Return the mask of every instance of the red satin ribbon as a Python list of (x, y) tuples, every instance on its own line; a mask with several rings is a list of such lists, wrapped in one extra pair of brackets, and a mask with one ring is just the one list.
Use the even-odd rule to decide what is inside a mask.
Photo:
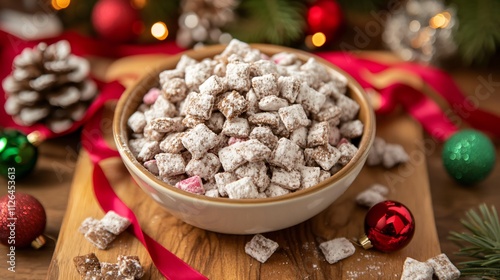
[(108, 158), (119, 156), (117, 151), (110, 148), (106, 143), (102, 135), (101, 126), (102, 114), (102, 110), (92, 117), (84, 126), (82, 133), (82, 144), (89, 154), (91, 159), (94, 164), (94, 168), (92, 177), (95, 196), (102, 209), (106, 212), (112, 210), (122, 216), (127, 217), (131, 222), (130, 230), (145, 247), (158, 270), (168, 279), (176, 280), (179, 279), (190, 279), (195, 280), (208, 279), (161, 245), (148, 235), (143, 232), (135, 215), (131, 209), (117, 196), (102, 169), (99, 163)]

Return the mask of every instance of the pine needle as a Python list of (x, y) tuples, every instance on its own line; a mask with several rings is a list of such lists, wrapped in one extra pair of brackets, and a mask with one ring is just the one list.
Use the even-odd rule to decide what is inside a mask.
[(465, 228), (469, 230), (469, 233), (464, 233), (450, 232), (449, 239), (453, 241), (461, 247), (457, 255), (465, 256), (475, 259), (470, 261), (466, 261), (459, 264), (459, 268), (463, 276), (464, 275), (485, 277), (500, 278), (500, 221), (495, 207), (488, 208), (484, 203), (479, 206), (479, 215), (473, 208), (466, 213), (466, 219), (462, 219), (461, 222)]

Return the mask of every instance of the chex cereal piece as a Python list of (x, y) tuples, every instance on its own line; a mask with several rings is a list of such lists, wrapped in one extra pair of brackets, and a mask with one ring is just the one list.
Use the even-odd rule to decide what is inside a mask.
[(219, 112), (213, 112), (209, 120), (207, 120), (205, 124), (206, 124), (209, 129), (216, 133), (220, 133), (222, 131), (223, 125), (225, 121), (225, 118), (223, 114)]
[(101, 274), (101, 265), (99, 261), (99, 260), (94, 253), (88, 253), (90, 254), (74, 257), (73, 260), (74, 264), (78, 272), (82, 279), (92, 279), (92, 277), (95, 277), (95, 279), (100, 279), (98, 278)]
[(358, 103), (355, 101), (346, 96), (342, 95), (337, 99), (337, 101), (336, 105), (342, 109), (342, 114), (340, 118), (342, 122), (353, 120), (356, 116), (358, 112), (360, 107)]
[(288, 131), (292, 132), (296, 129), (303, 126), (307, 126), (310, 124), (310, 120), (308, 119), (303, 107), (299, 104), (293, 105), (281, 108), (278, 111), (279, 116)]
[(226, 59), (233, 54), (235, 54), (241, 57), (244, 57), (246, 53), (250, 51), (251, 50), (250, 46), (246, 43), (236, 39), (232, 39), (220, 55), (216, 56), (216, 58)]
[(174, 104), (169, 101), (165, 99), (161, 94), (151, 106), (150, 109), (145, 112), (145, 116), (147, 121), (150, 121), (155, 118), (160, 117), (175, 117), (177, 114), (177, 110)]
[(195, 175), (195, 176), (190, 177), (179, 182), (175, 184), (175, 187), (188, 192), (196, 194), (204, 194), (205, 192), (202, 181), (200, 177), (200, 176)]
[(187, 66), (196, 64), (197, 62), (196, 60), (192, 58), (187, 55), (183, 54), (185, 55), (182, 55), (178, 62), (176, 66), (176, 69), (181, 71), (185, 71), (185, 69)]
[(262, 161), (268, 159), (271, 153), (271, 150), (265, 145), (258, 140), (254, 139), (250, 139), (250, 140), (244, 142), (240, 151), (244, 159), (250, 162)]
[[(134, 278), (126, 278), (121, 275), (119, 271), (119, 267), (117, 263), (113, 263), (103, 262), (101, 264), (101, 271), (102, 279), (105, 280), (127, 279), (133, 280), (132, 279)], [(98, 277), (96, 280), (99, 279)]]
[(141, 264), (138, 256), (129, 256), (119, 255), (117, 259), (118, 262), (117, 262), (120, 274), (126, 277), (131, 277), (135, 279), (139, 279), (144, 276), (144, 270)]
[(331, 177), (331, 176), (330, 172), (322, 170), (320, 170), (319, 182), (321, 182), (325, 180), (326, 180)]
[(326, 68), (320, 63), (319, 63), (315, 60), (317, 59), (310, 57), (307, 62), (302, 65), (301, 65), (300, 69), (303, 71), (307, 71), (315, 73), (319, 77), (321, 81), (326, 82), (330, 79), (330, 75)]
[(226, 119), (221, 133), (225, 135), (240, 138), (247, 138), (250, 132), (250, 127), (247, 119), (243, 118), (235, 118), (231, 119)]
[(269, 127), (263, 126), (254, 127), (249, 136), (250, 139), (256, 139), (258, 140), (269, 148), (274, 149), (278, 141), (278, 137), (274, 135), (272, 131)]
[(227, 196), (227, 194), (225, 190), (226, 185), (235, 181), (239, 179), (232, 173), (228, 172), (222, 172), (214, 175), (215, 180), (219, 194), (222, 196)]
[(291, 190), (295, 190), (299, 188), (300, 188), (301, 182), (301, 175), (299, 171), (295, 170), (288, 171), (283, 169), (278, 168), (274, 168), (272, 174), (271, 183), (273, 183), (287, 189)]
[(263, 111), (276, 111), (280, 108), (289, 106), (288, 102), (286, 99), (280, 98), (274, 95), (269, 95), (271, 96), (266, 96), (261, 99), (260, 100), (258, 104), (259, 109)]
[(396, 165), (398, 164), (407, 162), (409, 160), (409, 156), (408, 155), (402, 146), (398, 144), (386, 144), (384, 150), (384, 152), (382, 158), (382, 163), (385, 168), (391, 168)]
[(307, 166), (313, 167), (317, 167), (319, 166), (316, 162), (313, 157), (314, 151), (314, 149), (312, 148), (305, 148), (303, 154), (304, 152), (304, 165)]
[(358, 205), (363, 206), (370, 207), (378, 203), (386, 200), (386, 197), (380, 193), (370, 188), (363, 191), (356, 196), (356, 201)]
[(238, 178), (251, 177), (253, 182), (260, 192), (262, 192), (269, 186), (270, 180), (269, 176), (267, 174), (267, 168), (263, 160), (258, 162), (250, 162), (243, 165), (234, 170), (234, 173)]
[(303, 166), (300, 168), (301, 178), (301, 188), (308, 188), (313, 186), (319, 183), (320, 169), (319, 167), (313, 167)]
[(337, 95), (336, 100), (338, 97), (338, 95), (343, 95), (345, 94), (348, 81), (347, 77), (344, 75), (334, 70), (333, 69), (330, 73), (330, 78), (331, 76), (332, 81), (331, 81), (335, 86), (336, 91), (333, 96), (335, 97), (335, 93)]
[(321, 80), (319, 76), (315, 73), (301, 71), (299, 65), (294, 65), (294, 68), (289, 67), (289, 72), (291, 76), (294, 76), (298, 78), (301, 82), (306, 84), (310, 87), (315, 89), (319, 87), (321, 83)]
[(185, 69), (185, 82), (188, 88), (191, 89), (198, 89), (199, 86), (211, 76), (212, 71), (211, 66), (207, 63), (203, 63), (203, 62), (187, 66)]
[(256, 234), (250, 241), (246, 243), (245, 248), (245, 253), (251, 256), (255, 259), (262, 263), (265, 263), (277, 249), (279, 247), (278, 243), (272, 240), (267, 238), (260, 234)]
[(131, 152), (136, 158), (142, 149), (145, 143), (149, 141), (145, 138), (139, 138), (137, 139), (132, 139), (128, 141), (128, 145)]
[(329, 121), (329, 128), (328, 143), (331, 145), (336, 146), (339, 142), (341, 138), (341, 136), (339, 128), (335, 125), (332, 125)]
[(131, 128), (134, 133), (142, 133), (146, 124), (146, 120), (144, 114), (144, 113), (137, 111), (130, 116), (127, 122), (128, 126)]
[(247, 108), (246, 110), (247, 114), (254, 114), (258, 112), (259, 111), (258, 107), (258, 103), (259, 101), (258, 97), (252, 88), (246, 93), (245, 98), (248, 102), (247, 104)]
[(184, 159), (181, 154), (163, 153), (158, 153), (155, 157), (159, 171), (159, 177), (169, 177), (181, 174), (185, 172), (185, 163)]
[(300, 147), (287, 138), (280, 138), (275, 149), (273, 151), (269, 160), (270, 163), (276, 166), (281, 167), (289, 171), (295, 168), (298, 162), (303, 161), (303, 154)]
[(329, 126), (327, 122), (321, 122), (317, 123), (314, 123), (309, 129), (307, 139), (307, 146), (312, 148), (313, 147), (320, 146), (328, 144), (328, 140), (329, 132), (328, 133)]
[(295, 64), (298, 60), (297, 56), (295, 54), (286, 52), (281, 52), (272, 56), (271, 58), (276, 64), (281, 65), (291, 65)]
[(300, 147), (302, 148), (306, 148), (307, 147), (307, 143), (308, 129), (305, 127), (299, 127), (292, 132), (289, 139)]
[(276, 184), (272, 183), (271, 183), (265, 191), (266, 197), (274, 197), (281, 196), (287, 194), (291, 192), (290, 190), (282, 187)]
[(174, 186), (179, 182), (185, 179), (187, 179), (187, 175), (185, 174), (179, 174), (181, 175), (169, 176), (160, 176), (160, 179), (164, 182), (172, 186)]
[(81, 224), (78, 230), (80, 233), (84, 234), (91, 228), (97, 226), (97, 225), (99, 222), (99, 220), (91, 217), (87, 217)]
[(354, 156), (357, 153), (358, 149), (356, 146), (349, 142), (348, 142), (340, 145), (338, 148), (341, 154), (341, 155), (338, 162), (342, 165), (345, 165), (350, 162), (350, 161)]
[(143, 103), (147, 105), (151, 105), (154, 104), (157, 99), (161, 94), (161, 90), (157, 88), (152, 88), (144, 95), (143, 99)]
[(327, 170), (331, 169), (339, 160), (341, 156), (341, 152), (336, 148), (328, 144), (324, 145), (326, 146), (319, 146), (313, 149), (312, 157), (316, 162), (322, 169)]
[(313, 115), (315, 120), (320, 121), (332, 121), (336, 123), (338, 123), (342, 114), (342, 111), (340, 107), (334, 105), (327, 107), (323, 107), (317, 114)]
[(186, 100), (187, 104), (185, 104), (185, 110), (186, 114), (196, 116), (202, 118), (206, 120), (210, 119), (211, 114), (215, 99), (213, 95), (198, 93), (194, 92), (189, 94), (189, 100), (187, 97)]
[(370, 166), (374, 166), (382, 163), (382, 159), (385, 148), (386, 143), (385, 140), (379, 137), (375, 137), (373, 144), (368, 155), (366, 163)]
[(220, 197), (220, 195), (218, 189), (210, 189), (205, 191), (205, 196), (212, 197)]
[(89, 229), (84, 235), (87, 240), (95, 246), (100, 249), (105, 250), (110, 243), (116, 238), (116, 235), (106, 230), (102, 224), (100, 223), (99, 223), (95, 225), (97, 226), (90, 227)]
[(174, 78), (183, 78), (185, 73), (184, 70), (176, 69), (168, 69), (170, 70), (165, 70), (161, 72), (160, 71), (159, 78), (160, 84), (164, 84), (167, 81)]
[(216, 145), (217, 135), (213, 132), (204, 124), (200, 124), (192, 129), (187, 131), (183, 136), (181, 140), (184, 146), (191, 154), (194, 158), (198, 158), (202, 157), (205, 153)]
[(305, 83), (301, 83), (301, 88), (297, 97), (296, 101), (302, 104), (304, 108), (305, 109), (315, 114), (319, 113), (321, 108), (325, 102), (326, 98), (324, 95), (318, 92)]
[(151, 141), (159, 141), (163, 138), (165, 133), (160, 132), (153, 129), (150, 123), (148, 123), (145, 127), (143, 133), (144, 137)]
[(432, 280), (434, 270), (433, 270), (432, 266), (427, 263), (418, 261), (409, 257), (407, 257), (404, 262), (402, 274), (400, 280)]
[(264, 126), (268, 126), (272, 128), (278, 128), (279, 124), (279, 117), (276, 113), (264, 112), (262, 113), (256, 113), (248, 117), (248, 121), (252, 124), (255, 125)]
[(295, 77), (289, 76), (280, 76), (278, 79), (278, 86), (280, 91), (280, 95), (284, 98), (288, 100), (289, 102), (294, 103), (300, 91), (301, 85), (301, 84), (300, 80)]
[(145, 142), (144, 142), (142, 147), (137, 157), (138, 160), (144, 162), (153, 159), (156, 154), (160, 151), (159, 144), (157, 141), (147, 141)]
[(248, 102), (245, 98), (236, 91), (233, 90), (220, 101), (218, 102), (217, 107), (224, 116), (229, 119), (233, 119), (241, 114), (246, 110)]
[(184, 130), (184, 126), (182, 123), (183, 118), (181, 117), (176, 117), (172, 118), (168, 117), (163, 117), (161, 118), (157, 118), (153, 120), (150, 122), (151, 128), (152, 129), (162, 133), (179, 132), (183, 131)]
[(185, 148), (182, 144), (182, 138), (184, 134), (183, 132), (179, 132), (177, 133), (173, 133), (169, 134), (160, 142), (159, 146), (161, 151), (168, 153), (178, 153), (182, 152)]
[(257, 188), (252, 181), (252, 178), (248, 177), (245, 177), (230, 183), (225, 186), (225, 190), (227, 193), (229, 198), (232, 199), (243, 199), (258, 198), (259, 194), (258, 193)]
[(221, 62), (215, 65), (213, 70), (213, 74), (219, 77), (225, 77), (226, 75), (226, 64), (225, 64)]
[(231, 63), (227, 64), (226, 69), (226, 79), (227, 89), (231, 90), (242, 91), (247, 91), (251, 88), (250, 73), (250, 64), (242, 62), (237, 62), (235, 63)]
[(220, 150), (219, 151), (218, 156), (224, 170), (228, 172), (233, 171), (237, 168), (245, 163), (246, 161), (242, 155), (238, 152), (242, 147), (241, 144), (243, 143), (235, 143), (235, 144), (225, 147)]
[(159, 175), (159, 171), (158, 167), (156, 163), (156, 160), (151, 160), (144, 162), (143, 166), (150, 172), (155, 175)]
[(178, 102), (182, 100), (186, 97), (188, 89), (184, 80), (185, 79), (179, 78), (174, 78), (166, 81), (162, 85), (162, 92), (164, 97), (171, 102)]
[(384, 186), (385, 185), (374, 183), (376, 184), (371, 185), (369, 189), (373, 190), (373, 191), (377, 192), (382, 195), (385, 196), (389, 193), (389, 191), (388, 187)]
[(321, 243), (319, 246), (324, 255), (326, 260), (331, 264), (336, 263), (341, 260), (346, 258), (354, 254), (355, 248), (351, 242), (342, 236), (341, 238), (337, 238)]
[(110, 232), (116, 235), (120, 234), (131, 224), (130, 220), (117, 214), (116, 212), (112, 211), (108, 211), (105, 215), (100, 221), (100, 222), (105, 229)]
[(225, 89), (225, 83), (224, 79), (219, 77), (215, 75), (212, 75), (205, 81), (199, 86), (199, 92), (203, 94), (216, 95), (223, 92)]
[(251, 64), (250, 72), (253, 77), (258, 76), (263, 76), (267, 74), (271, 74), (277, 78), (279, 76), (277, 68), (275, 63), (269, 60), (259, 60), (252, 63)]
[(349, 121), (342, 124), (340, 128), (340, 133), (341, 133), (343, 137), (349, 138), (353, 138), (360, 137), (363, 133), (364, 124), (359, 120), (355, 120), (353, 121)]
[(252, 87), (258, 97), (261, 99), (266, 96), (274, 95), (278, 95), (279, 92), (278, 87), (275, 76), (271, 74), (266, 74), (266, 75), (255, 77), (251, 80)]
[(439, 280), (451, 280), (458, 279), (460, 276), (460, 272), (453, 264), (446, 255), (446, 254), (443, 253), (427, 260), (426, 263), (427, 263), (432, 266), (434, 270), (434, 274), (436, 275)]
[(228, 141), (228, 137), (221, 133), (222, 134), (218, 134), (215, 139), (215, 146), (208, 151), (209, 152), (214, 154), (218, 154), (221, 149), (227, 146)]
[(209, 179), (213, 177), (219, 170), (221, 164), (217, 156), (211, 153), (207, 153), (199, 159), (191, 159), (188, 163), (185, 168), (186, 173), (190, 176), (197, 175), (204, 179)]

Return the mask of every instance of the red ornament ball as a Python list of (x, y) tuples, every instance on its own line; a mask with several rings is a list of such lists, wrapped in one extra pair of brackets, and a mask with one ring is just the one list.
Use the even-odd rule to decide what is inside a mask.
[(413, 216), (409, 209), (404, 205), (396, 201), (386, 200), (371, 207), (365, 217), (364, 225), (366, 238), (368, 238), (372, 246), (378, 250), (385, 252), (390, 252), (399, 250), (405, 247), (411, 240), (414, 234), (415, 229), (415, 225)]
[(6, 246), (25, 247), (29, 246), (36, 238), (43, 234), (46, 224), (46, 214), (44, 208), (37, 199), (30, 195), (23, 193), (16, 192), (15, 194), (8, 194), (0, 197), (0, 242)]
[(138, 38), (142, 30), (143, 24), (140, 18), (139, 11), (131, 6), (130, 1), (126, 0), (101, 0), (95, 4), (92, 13), (92, 23), (94, 28), (100, 36), (111, 41), (121, 43), (133, 41)]
[(341, 9), (339, 5), (336, 1), (332, 0), (318, 0), (308, 9), (307, 16), (307, 22), (309, 31), (308, 34), (314, 34), (318, 32), (322, 32), (326, 37), (328, 39), (332, 39), (336, 34), (340, 28), (343, 21), (343, 17)]

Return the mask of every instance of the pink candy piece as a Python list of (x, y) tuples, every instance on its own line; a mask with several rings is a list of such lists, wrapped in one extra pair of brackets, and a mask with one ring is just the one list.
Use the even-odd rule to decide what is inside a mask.
[(244, 142), (248, 140), (244, 138), (230, 137), (228, 141), (228, 145), (232, 145), (236, 143), (243, 142)]
[(337, 148), (341, 146), (341, 145), (346, 143), (350, 143), (349, 140), (345, 139), (347, 138), (342, 138), (337, 144)]
[(205, 192), (200, 176), (195, 175), (179, 182), (175, 184), (175, 187), (188, 192), (196, 194), (204, 194)]
[(156, 88), (152, 88), (144, 95), (143, 99), (143, 103), (150, 105), (154, 104), (157, 99), (161, 93), (160, 89)]

